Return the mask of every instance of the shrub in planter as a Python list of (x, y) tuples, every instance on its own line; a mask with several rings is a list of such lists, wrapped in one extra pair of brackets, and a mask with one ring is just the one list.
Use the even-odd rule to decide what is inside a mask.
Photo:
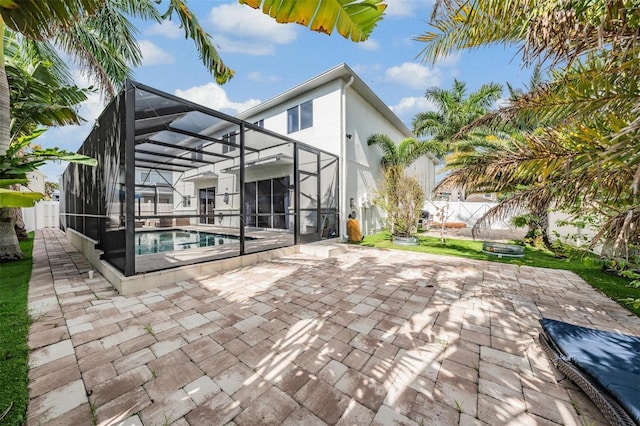
[(393, 236), (406, 237), (410, 237), (417, 232), (417, 225), (421, 215), (425, 199), (425, 192), (418, 180), (405, 174), (404, 170), (400, 167), (389, 167), (385, 172), (384, 180), (374, 202), (385, 211), (387, 218), (387, 226)]

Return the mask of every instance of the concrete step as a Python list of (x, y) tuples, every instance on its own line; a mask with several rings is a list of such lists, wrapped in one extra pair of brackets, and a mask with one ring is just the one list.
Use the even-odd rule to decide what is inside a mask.
[(338, 238), (334, 239), (326, 240), (305, 244), (300, 245), (299, 252), (305, 254), (323, 258), (329, 258), (338, 256), (347, 252), (347, 245), (340, 243)]

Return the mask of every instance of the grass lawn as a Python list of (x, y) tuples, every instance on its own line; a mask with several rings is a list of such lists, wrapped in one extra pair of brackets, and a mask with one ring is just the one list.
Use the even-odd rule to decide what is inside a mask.
[(30, 321), (27, 307), (28, 285), (31, 276), (32, 266), (33, 233), (30, 233), (30, 238), (19, 243), (25, 256), (23, 260), (9, 263), (0, 263), (0, 329), (0, 425), (22, 425), (26, 420), (26, 411), (28, 400), (28, 355), (27, 338)]
[[(495, 256), (482, 253), (482, 241), (478, 240), (445, 239), (444, 246), (439, 237), (419, 236), (420, 246), (402, 246), (393, 244), (391, 236), (387, 231), (365, 237), (361, 245), (381, 248), (412, 251), (425, 253), (463, 257), (473, 259), (538, 267), (569, 270), (574, 272), (590, 284), (604, 293), (612, 299), (617, 301), (628, 298), (640, 299), (640, 289), (628, 287), (630, 280), (610, 273), (604, 272), (597, 260), (597, 256), (576, 250), (569, 254), (568, 258), (559, 258), (549, 251), (537, 249), (526, 245), (524, 258), (499, 258)], [(622, 303), (620, 304), (640, 317), (640, 310), (628, 304)]]

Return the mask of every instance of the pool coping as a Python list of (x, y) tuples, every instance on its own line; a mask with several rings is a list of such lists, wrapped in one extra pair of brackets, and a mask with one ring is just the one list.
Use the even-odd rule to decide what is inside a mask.
[[(200, 263), (189, 265), (178, 266), (174, 268), (150, 272), (143, 272), (132, 276), (126, 277), (112, 265), (101, 259), (102, 251), (95, 248), (98, 242), (72, 229), (67, 228), (65, 232), (67, 240), (88, 259), (92, 266), (110, 282), (121, 295), (128, 295), (173, 283), (207, 276), (255, 264), (298, 253), (300, 249), (299, 245), (273, 249), (224, 259), (207, 261)], [(79, 272), (83, 275), (89, 275), (89, 270)]]

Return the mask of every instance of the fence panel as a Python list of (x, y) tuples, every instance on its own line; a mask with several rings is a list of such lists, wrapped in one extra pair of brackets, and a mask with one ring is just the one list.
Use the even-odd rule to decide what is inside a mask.
[(59, 201), (44, 200), (39, 202), (32, 208), (22, 208), (23, 218), (26, 228), (30, 232), (39, 229), (48, 227), (57, 228), (59, 224)]
[[(437, 223), (441, 220), (437, 214), (444, 206), (445, 210), (445, 222), (460, 222), (464, 223), (469, 227), (473, 227), (477, 220), (481, 217), (490, 209), (498, 204), (497, 203), (483, 202), (470, 202), (454, 201), (450, 202), (444, 201), (427, 201), (424, 208)], [(511, 223), (511, 216), (502, 220), (495, 222), (486, 227), (487, 229), (500, 230), (510, 230), (515, 229)]]
[[(427, 201), (424, 207), (429, 213), (430, 218), (436, 222), (440, 222), (439, 212), (445, 206), (445, 222), (463, 222), (469, 227), (474, 226), (477, 220), (491, 208), (499, 204), (497, 203), (486, 202), (436, 201)], [(549, 217), (549, 233), (552, 240), (558, 237), (563, 241), (578, 246), (584, 245), (588, 241), (596, 234), (596, 230), (589, 228), (582, 229), (572, 225), (559, 225), (568, 219), (569, 215), (559, 212), (550, 212)], [(516, 229), (510, 221), (514, 215), (510, 215), (504, 219), (490, 224), (484, 229), (499, 230), (511, 230)]]

